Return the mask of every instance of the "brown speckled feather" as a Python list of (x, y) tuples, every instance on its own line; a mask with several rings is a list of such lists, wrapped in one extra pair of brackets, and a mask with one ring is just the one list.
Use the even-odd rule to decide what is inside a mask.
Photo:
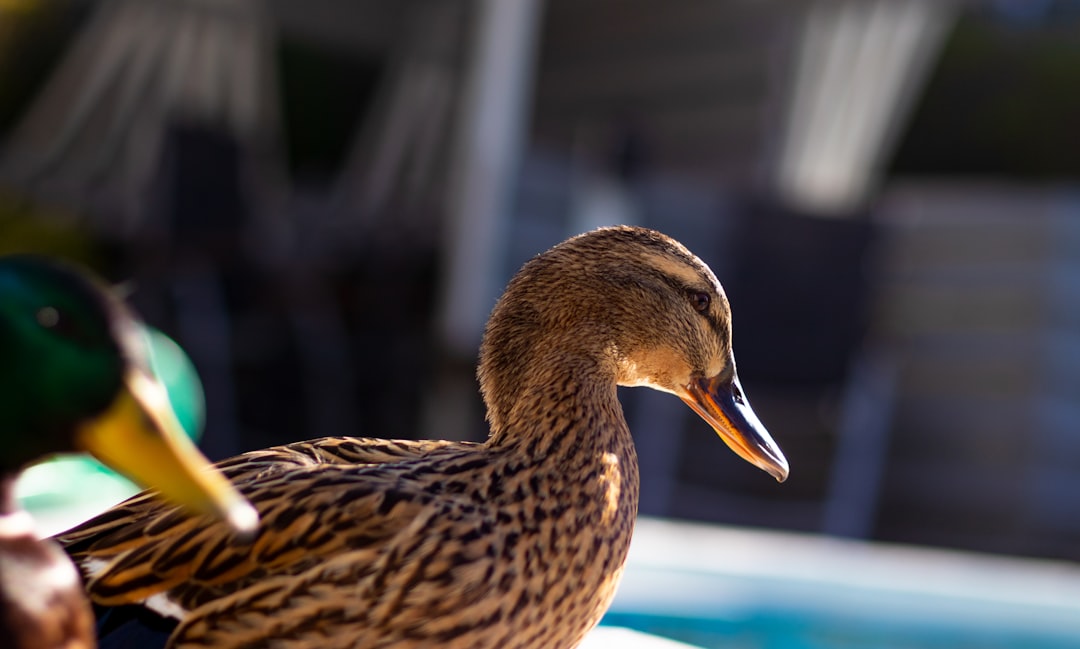
[(107, 562), (107, 566), (96, 572), (89, 585), (98, 603), (109, 605), (128, 603), (161, 591), (177, 588), (177, 603), (187, 610), (220, 595), (220, 584), (238, 588), (272, 574), (296, 574), (329, 556), (374, 545), (397, 533), (416, 514), (417, 504), (430, 499), (431, 493), (411, 493), (409, 487), (397, 485), (401, 471), (393, 462), (425, 455), (424, 450), (444, 452), (458, 446), (458, 452), (470, 453), (472, 445), (351, 438), (327, 438), (250, 452), (218, 464), (223, 473), (247, 495), (263, 521), (259, 535), (250, 543), (241, 541), (221, 524), (208, 518), (190, 517), (178, 509), (161, 503), (151, 492), (143, 493), (60, 538), (75, 559)]
[[(170, 647), (401, 648), (417, 647), (557, 649), (575, 647), (601, 617), (614, 594), (629, 545), (639, 498), (636, 454), (616, 396), (616, 385), (649, 385), (694, 402), (693, 386), (707, 379), (737, 393), (726, 298), (709, 269), (678, 244), (658, 233), (636, 228), (612, 228), (577, 237), (530, 261), (512, 282), (493, 313), (484, 337), (479, 374), (492, 431), (487, 443), (393, 441), (344, 437), (319, 439), (244, 454), (218, 465), (260, 512), (263, 527), (253, 542), (245, 543), (208, 518), (192, 518), (143, 494), (64, 535), (61, 540), (88, 577), (88, 593), (99, 604), (141, 603), (180, 620)], [(699, 410), (724, 436), (730, 423)], [(782, 459), (766, 458), (763, 463), (780, 478)], [(736, 450), (756, 463), (758, 451)]]

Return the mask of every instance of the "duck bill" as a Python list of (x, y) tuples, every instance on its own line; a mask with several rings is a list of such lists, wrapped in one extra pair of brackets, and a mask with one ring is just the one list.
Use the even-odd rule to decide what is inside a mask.
[(679, 395), (693, 410), (709, 423), (727, 445), (740, 457), (767, 472), (781, 483), (787, 478), (789, 471), (786, 459), (750, 406), (743, 393), (737, 375), (732, 374), (730, 379), (722, 379), (718, 376), (692, 380), (685, 388), (686, 393)]
[(125, 388), (104, 413), (95, 419), (81, 425), (76, 436), (78, 446), (109, 466), (147, 488), (157, 489), (163, 497), (194, 512), (210, 514), (222, 519), (238, 534), (248, 535), (254, 532), (258, 523), (258, 514), (229, 481), (209, 463), (184, 432), (170, 404), (164, 386), (144, 372), (132, 369), (125, 380)]

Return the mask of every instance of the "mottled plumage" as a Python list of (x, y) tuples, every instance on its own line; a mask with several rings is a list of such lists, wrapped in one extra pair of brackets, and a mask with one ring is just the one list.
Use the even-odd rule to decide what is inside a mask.
[(103, 606), (140, 604), (179, 621), (169, 647), (374, 648), (378, 647), (521, 648), (554, 649), (574, 647), (599, 620), (615, 592), (630, 541), (638, 503), (638, 471), (634, 446), (616, 396), (616, 385), (646, 385), (678, 394), (706, 418), (736, 452), (783, 480), (787, 464), (739, 392), (730, 345), (730, 312), (722, 290), (709, 269), (679, 244), (656, 232), (623, 226), (578, 236), (529, 261), (512, 281), (490, 317), (481, 351), (479, 376), (491, 430), (486, 443), (324, 438), (244, 454), (218, 465), (258, 510), (264, 524), (252, 543), (243, 542), (211, 520), (189, 516), (141, 495), (61, 537), (87, 576), (87, 590)]

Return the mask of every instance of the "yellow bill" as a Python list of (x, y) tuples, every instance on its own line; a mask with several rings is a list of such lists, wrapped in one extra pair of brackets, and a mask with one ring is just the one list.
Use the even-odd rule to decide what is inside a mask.
[(163, 385), (143, 371), (131, 369), (125, 378), (125, 386), (104, 414), (79, 426), (76, 436), (76, 444), (99, 460), (144, 487), (157, 489), (163, 497), (198, 513), (212, 514), (224, 520), (238, 533), (245, 535), (253, 533), (258, 526), (258, 514), (229, 481), (212, 466), (185, 434), (174, 413)]

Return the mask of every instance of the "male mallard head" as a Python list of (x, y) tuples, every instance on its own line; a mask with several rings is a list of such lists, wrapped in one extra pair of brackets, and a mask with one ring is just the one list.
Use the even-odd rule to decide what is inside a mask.
[(168, 498), (198, 511), (217, 513), (241, 531), (251, 531), (257, 522), (255, 511), (219, 473), (205, 470), (208, 463), (183, 433), (170, 406), (166, 392), (149, 368), (144, 328), (129, 309), (100, 283), (76, 268), (37, 257), (17, 256), (0, 258), (0, 445), (0, 473), (11, 475), (27, 463), (53, 453), (83, 450), (144, 486), (157, 488)]
[(677, 395), (710, 424), (733, 451), (782, 482), (788, 475), (787, 461), (749, 405), (738, 380), (731, 342), (731, 311), (723, 289), (708, 266), (673, 239), (652, 230), (633, 227), (604, 228), (572, 238), (529, 261), (513, 279), (492, 314), (481, 350), (480, 380), (493, 430), (502, 428), (530, 378), (520, 368), (542, 367), (558, 356), (574, 355), (605, 364), (616, 384), (627, 386), (644, 385)]

